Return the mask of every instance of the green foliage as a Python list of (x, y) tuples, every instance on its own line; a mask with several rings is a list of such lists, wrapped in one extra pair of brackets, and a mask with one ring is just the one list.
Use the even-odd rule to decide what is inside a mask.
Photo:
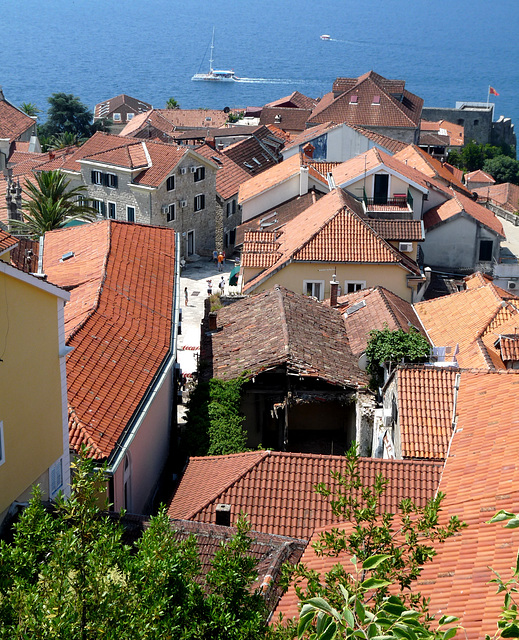
[(77, 220), (92, 221), (96, 219), (96, 210), (80, 201), (86, 192), (86, 188), (82, 186), (69, 189), (70, 182), (62, 172), (58, 170), (38, 173), (35, 177), (37, 183), (27, 182), (24, 190), (25, 198), (22, 202), (24, 221), (10, 219), (10, 226), (13, 234), (28, 236), (34, 239), (38, 238), (48, 231), (64, 227), (71, 220)]
[(93, 123), (93, 114), (79, 99), (72, 94), (61, 93), (53, 93), (48, 99), (50, 106), (47, 113), (47, 119), (45, 123), (39, 127), (38, 133), (45, 137), (49, 137), (65, 133), (70, 133), (75, 135), (79, 138), (88, 138), (98, 129), (99, 125)]
[(180, 109), (180, 105), (175, 98), (171, 97), (167, 100), (166, 105), (165, 104), (166, 109)]
[(26, 114), (33, 117), (37, 117), (41, 112), (41, 110), (33, 103), (27, 103), (23, 102), (19, 107), (21, 111), (22, 111)]
[(456, 151), (449, 152), (448, 159), (449, 163), (467, 172), (474, 171), (478, 169), (484, 169), (484, 166), (487, 161), (498, 157), (509, 157), (515, 159), (515, 150), (509, 145), (496, 146), (488, 144), (478, 144), (474, 141), (471, 141), (463, 147), (460, 152)]
[(230, 112), (228, 115), (227, 121), (230, 123), (235, 123), (237, 122), (244, 117), (244, 112), (242, 111), (238, 111), (240, 112)]
[(519, 161), (504, 155), (501, 155), (494, 158), (486, 160), (483, 166), (483, 170), (491, 175), (495, 179), (496, 183), (504, 183), (509, 182), (515, 184), (519, 184)]
[(245, 417), (240, 413), (241, 389), (245, 379), (241, 377), (236, 379), (225, 381), (212, 378), (209, 382), (200, 382), (192, 392), (188, 403), (187, 422), (185, 444), (188, 455), (222, 455), (241, 452), (246, 450), (247, 435), (244, 425)]
[(76, 134), (69, 132), (65, 132), (52, 136), (45, 140), (46, 144), (46, 150), (52, 150), (61, 149), (72, 146), (81, 146), (85, 141), (85, 139), (78, 138)]
[(194, 538), (177, 543), (164, 509), (155, 517), (134, 547), (124, 544), (122, 526), (98, 508), (99, 491), (104, 481), (103, 471), (94, 471), (94, 462), (84, 459), (77, 464), (70, 500), (59, 498), (52, 513), (43, 509), (37, 489), (16, 526), (13, 543), (0, 542), (0, 637), (11, 640), (57, 638), (72, 640), (118, 640), (122, 638), (158, 640), (247, 640), (264, 636), (266, 631), (265, 605), (260, 595), (249, 588), (257, 577), (255, 562), (249, 555), (251, 540), (248, 534), (250, 528), (242, 518), (238, 523), (236, 536), (221, 546), (215, 557), (212, 570), (203, 578)]
[(391, 366), (402, 362), (411, 363), (418, 363), (427, 361), (430, 353), (430, 346), (426, 338), (412, 327), (408, 333), (400, 329), (391, 331), (386, 327), (381, 330), (371, 330), (366, 350), (366, 354), (368, 361), (368, 371), (371, 376), (371, 383), (374, 388), (380, 387), (383, 382), (383, 374), (382, 365), (387, 364)]
[[(327, 499), (335, 516), (342, 522), (349, 522), (351, 526), (325, 531), (313, 546), (318, 556), (337, 557), (339, 562), (324, 576), (300, 564), (293, 570), (285, 566), (285, 579), (293, 581), (297, 595), (303, 604), (297, 634), (301, 637), (316, 639), (355, 637), (363, 638), (388, 637), (411, 638), (415, 636), (406, 633), (407, 625), (415, 629), (416, 638), (435, 637), (428, 627), (427, 604), (413, 588), (413, 584), (419, 577), (423, 566), (437, 554), (434, 545), (459, 532), (464, 525), (454, 516), (444, 525), (438, 524), (443, 494), (431, 500), (423, 507), (418, 507), (409, 499), (402, 499), (396, 514), (384, 513), (381, 506), (388, 481), (378, 474), (372, 486), (364, 486), (359, 470), (359, 460), (354, 444), (347, 454), (346, 474), (332, 472), (336, 488), (332, 490), (324, 484), (317, 485), (316, 491)], [(287, 631), (275, 630), (279, 638), (293, 637), (296, 631), (289, 623)], [(399, 596), (394, 595), (397, 587), (400, 591)]]

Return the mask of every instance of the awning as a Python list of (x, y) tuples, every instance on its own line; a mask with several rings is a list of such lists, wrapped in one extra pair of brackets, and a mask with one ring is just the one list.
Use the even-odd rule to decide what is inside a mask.
[(238, 277), (240, 269), (240, 265), (235, 265), (231, 272), (229, 276), (229, 286), (237, 286), (238, 282)]

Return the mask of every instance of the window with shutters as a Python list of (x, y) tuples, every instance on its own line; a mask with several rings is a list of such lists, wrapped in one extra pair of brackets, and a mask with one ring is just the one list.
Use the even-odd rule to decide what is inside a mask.
[(93, 200), (92, 203), (92, 207), (97, 210), (98, 217), (106, 217), (106, 206), (104, 202), (105, 201), (97, 200)]
[(63, 463), (60, 457), (49, 469), (49, 492), (51, 498), (55, 497), (59, 490), (63, 488)]
[(130, 222), (135, 222), (135, 208), (130, 206), (127, 206), (127, 221)]
[(118, 177), (116, 174), (108, 173), (106, 175), (105, 173), (106, 179), (106, 186), (110, 187), (111, 188), (118, 188)]
[(108, 217), (111, 219), (116, 219), (116, 203), (114, 202), (108, 202)]
[(204, 180), (205, 178), (205, 167), (201, 166), (196, 168), (196, 170), (194, 174), (194, 182), (198, 182)]
[(204, 194), (200, 194), (195, 196), (194, 201), (194, 212), (199, 211), (204, 209), (205, 207), (205, 196)]
[(167, 215), (167, 222), (171, 222), (175, 221), (176, 217), (176, 207), (175, 203), (173, 203), (168, 206), (166, 217)]
[(167, 177), (166, 185), (167, 191), (171, 191), (175, 189), (175, 177), (174, 175)]
[(92, 184), (102, 185), (103, 183), (103, 175), (101, 171), (95, 171), (95, 170), (91, 172), (91, 180)]

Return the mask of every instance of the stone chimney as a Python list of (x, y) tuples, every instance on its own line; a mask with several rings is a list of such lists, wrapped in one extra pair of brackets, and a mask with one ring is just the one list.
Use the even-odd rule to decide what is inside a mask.
[(337, 280), (335, 274), (332, 278), (332, 281), (330, 281), (330, 306), (332, 307), (336, 307), (337, 305), (338, 292), (339, 284)]
[(209, 331), (217, 331), (217, 313), (213, 311), (209, 313), (208, 317), (209, 321)]
[(315, 148), (311, 143), (307, 143), (303, 148), (303, 150), (304, 154), (310, 158), (313, 158), (313, 153), (314, 155)]
[(215, 138), (212, 136), (207, 136), (205, 139), (205, 143), (210, 147), (213, 149), (217, 149), (216, 148)]

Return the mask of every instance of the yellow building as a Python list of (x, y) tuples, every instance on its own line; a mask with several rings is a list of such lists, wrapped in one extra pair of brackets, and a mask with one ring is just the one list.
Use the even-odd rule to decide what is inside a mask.
[(10, 252), (16, 247), (18, 240), (0, 230), (0, 526), (14, 502), (24, 502), (29, 498), (32, 485), (39, 483), (44, 499), (53, 498), (60, 489), (67, 492), (70, 472), (65, 359), (64, 304), (70, 297), (68, 292), (45, 281), (44, 277), (26, 273), (10, 264)]
[[(278, 284), (297, 293), (313, 296), (321, 300), (330, 297), (330, 282), (334, 276), (344, 294), (375, 286), (382, 286), (408, 301), (416, 299), (418, 289), (423, 287), (425, 281), (415, 261), (417, 243), (422, 237), (421, 230), (403, 249), (394, 242), (389, 229), (375, 229), (382, 224), (391, 226), (392, 222), (367, 219), (362, 210), (362, 204), (337, 187), (284, 226), (274, 231), (251, 231), (245, 232), (242, 256), (241, 277), (243, 293), (260, 292)], [(421, 227), (421, 221), (403, 220), (400, 224)]]

